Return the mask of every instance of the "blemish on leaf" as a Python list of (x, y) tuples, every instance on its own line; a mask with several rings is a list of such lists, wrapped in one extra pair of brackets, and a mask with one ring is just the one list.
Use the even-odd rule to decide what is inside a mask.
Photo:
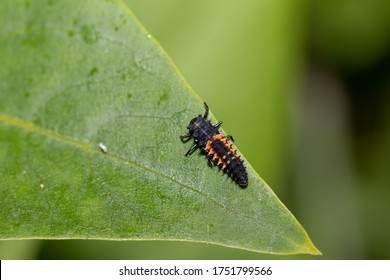
[(93, 67), (90, 71), (88, 75), (88, 77), (92, 76), (98, 73), (98, 69), (95, 65), (95, 67)]
[(132, 94), (131, 93), (127, 93), (127, 98), (130, 99), (132, 98)]
[(123, 27), (126, 23), (126, 18), (124, 18), (121, 14), (121, 16), (118, 22), (114, 24), (114, 31), (119, 31), (119, 29)]
[(169, 96), (167, 91), (164, 91), (162, 95), (161, 95), (158, 103), (159, 105), (162, 101), (163, 102), (167, 100)]
[(90, 44), (97, 42), (99, 39), (99, 33), (92, 27), (91, 26), (83, 25), (80, 30), (80, 34), (85, 43)]
[(29, 98), (31, 94), (29, 93), (31, 92), (26, 91), (24, 94), (24, 98), (27, 99)]

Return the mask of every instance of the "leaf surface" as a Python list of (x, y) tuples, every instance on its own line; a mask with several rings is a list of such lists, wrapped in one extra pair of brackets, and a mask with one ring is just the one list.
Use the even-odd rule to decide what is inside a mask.
[(186, 128), (190, 120), (204, 111), (203, 104), (186, 83), (167, 55), (144, 29), (122, 1), (17, 1), (5, 0), (0, 3), (0, 177), (0, 239), (97, 239), (120, 240), (180, 240), (204, 242), (268, 253), (287, 254), (304, 253), (315, 254), (319, 253), (302, 227), (250, 165), (245, 161), (249, 177), (249, 186), (244, 190), (216, 168), (210, 169), (204, 156), (197, 151), (190, 157), (183, 156), (193, 143), (182, 143), (178, 136), (186, 133)]

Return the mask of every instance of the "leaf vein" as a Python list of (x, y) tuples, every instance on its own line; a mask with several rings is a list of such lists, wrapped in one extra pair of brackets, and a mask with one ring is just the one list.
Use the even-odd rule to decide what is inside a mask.
[[(0, 122), (13, 126), (26, 129), (31, 132), (34, 132), (53, 139), (73, 145), (77, 147), (85, 150), (91, 152), (101, 153), (100, 149), (89, 144), (78, 140), (73, 139), (69, 137), (61, 135), (55, 132), (37, 126), (32, 123), (16, 118), (10, 116), (5, 114), (0, 114)], [(217, 201), (211, 197), (209, 195), (189, 186), (186, 185), (178, 181), (167, 175), (161, 173), (148, 167), (141, 165), (112, 153), (106, 152), (105, 155), (125, 163), (141, 169), (161, 177), (198, 194), (205, 197), (221, 208), (226, 209), (225, 205)]]

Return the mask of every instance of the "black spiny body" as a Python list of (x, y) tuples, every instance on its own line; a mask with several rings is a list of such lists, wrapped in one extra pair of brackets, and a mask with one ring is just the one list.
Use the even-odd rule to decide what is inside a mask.
[(194, 139), (194, 145), (190, 148), (186, 154), (186, 156), (190, 155), (198, 148), (200, 148), (202, 152), (206, 154), (211, 168), (215, 162), (220, 168), (239, 185), (244, 188), (248, 185), (248, 179), (246, 170), (240, 157), (232, 147), (232, 144), (228, 143), (229, 138), (233, 141), (233, 137), (229, 135), (224, 136), (219, 132), (219, 128), (222, 123), (221, 121), (216, 124), (213, 124), (207, 120), (209, 109), (206, 103), (204, 103), (205, 107), (205, 111), (204, 116), (200, 115), (192, 119), (188, 127), (189, 133), (180, 137), (183, 141), (187, 141), (190, 139)]

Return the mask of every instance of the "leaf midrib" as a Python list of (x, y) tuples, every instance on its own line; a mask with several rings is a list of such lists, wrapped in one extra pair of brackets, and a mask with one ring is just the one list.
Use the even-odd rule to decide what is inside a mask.
[[(25, 121), (5, 114), (0, 114), (0, 122), (4, 123), (8, 125), (16, 127), (25, 129), (31, 132), (39, 134), (56, 140), (64, 143), (73, 145), (79, 148), (88, 152), (92, 152), (101, 154), (103, 152), (96, 145), (96, 147), (89, 144), (57, 133), (38, 126), (30, 122)], [(180, 186), (188, 189), (207, 198), (217, 205), (223, 209), (227, 209), (225, 205), (217, 201), (208, 195), (198, 190), (184, 184), (176, 180), (171, 177), (161, 173), (148, 167), (144, 166), (109, 152), (104, 152), (105, 155), (114, 159), (151, 173), (164, 178)]]
[[(88, 152), (92, 152), (101, 154), (102, 152), (98, 146), (93, 146), (89, 144), (57, 133), (38, 126), (30, 122), (25, 121), (5, 114), (0, 114), (0, 122), (16, 127), (25, 129), (31, 132), (39, 134), (56, 140), (64, 143), (73, 145)], [(111, 158), (130, 165), (148, 172), (161, 177), (174, 183), (180, 186), (196, 193), (208, 199), (216, 205), (224, 210), (229, 211), (233, 213), (238, 216), (245, 218), (253, 222), (260, 224), (257, 220), (253, 219), (253, 217), (239, 213), (227, 207), (223, 204), (214, 199), (207, 194), (200, 191), (196, 189), (186, 185), (178, 181), (167, 175), (161, 173), (155, 170), (124, 158), (115, 154), (108, 152), (104, 152), (104, 156), (105, 155)]]

